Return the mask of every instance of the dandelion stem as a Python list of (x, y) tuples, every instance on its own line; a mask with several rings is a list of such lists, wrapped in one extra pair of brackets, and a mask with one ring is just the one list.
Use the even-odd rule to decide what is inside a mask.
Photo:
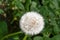
[(26, 40), (28, 36), (26, 34), (25, 37), (24, 36), (23, 40)]

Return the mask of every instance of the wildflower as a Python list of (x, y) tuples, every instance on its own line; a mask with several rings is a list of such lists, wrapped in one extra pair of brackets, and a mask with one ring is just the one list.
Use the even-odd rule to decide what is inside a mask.
[(35, 35), (38, 34), (43, 30), (44, 26), (44, 20), (42, 16), (43, 15), (38, 14), (40, 13), (34, 12), (28, 12), (26, 13), (21, 17), (20, 22), (20, 26), (21, 30), (27, 34), (31, 35)]

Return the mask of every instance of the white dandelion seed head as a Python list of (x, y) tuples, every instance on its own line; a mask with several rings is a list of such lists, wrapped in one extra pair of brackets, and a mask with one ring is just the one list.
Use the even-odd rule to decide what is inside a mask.
[(44, 26), (44, 19), (43, 18), (39, 13), (35, 12), (28, 12), (26, 13), (21, 17), (20, 22), (20, 27), (24, 33), (31, 35), (35, 35), (38, 34), (43, 30)]

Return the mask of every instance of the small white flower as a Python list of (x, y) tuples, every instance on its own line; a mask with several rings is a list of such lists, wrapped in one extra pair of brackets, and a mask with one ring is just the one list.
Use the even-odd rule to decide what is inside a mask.
[(43, 18), (39, 13), (35, 12), (28, 12), (26, 13), (21, 17), (20, 22), (20, 27), (24, 33), (25, 32), (27, 34), (31, 35), (35, 35), (40, 33), (44, 27), (44, 19)]

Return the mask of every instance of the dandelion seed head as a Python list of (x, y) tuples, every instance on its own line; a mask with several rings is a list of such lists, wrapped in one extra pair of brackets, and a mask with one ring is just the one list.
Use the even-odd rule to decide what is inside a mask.
[(34, 12), (28, 12), (26, 13), (21, 17), (20, 22), (20, 27), (23, 32), (30, 35), (34, 35), (38, 34), (43, 30), (44, 26), (44, 20), (42, 16), (43, 15), (38, 14), (40, 13)]

